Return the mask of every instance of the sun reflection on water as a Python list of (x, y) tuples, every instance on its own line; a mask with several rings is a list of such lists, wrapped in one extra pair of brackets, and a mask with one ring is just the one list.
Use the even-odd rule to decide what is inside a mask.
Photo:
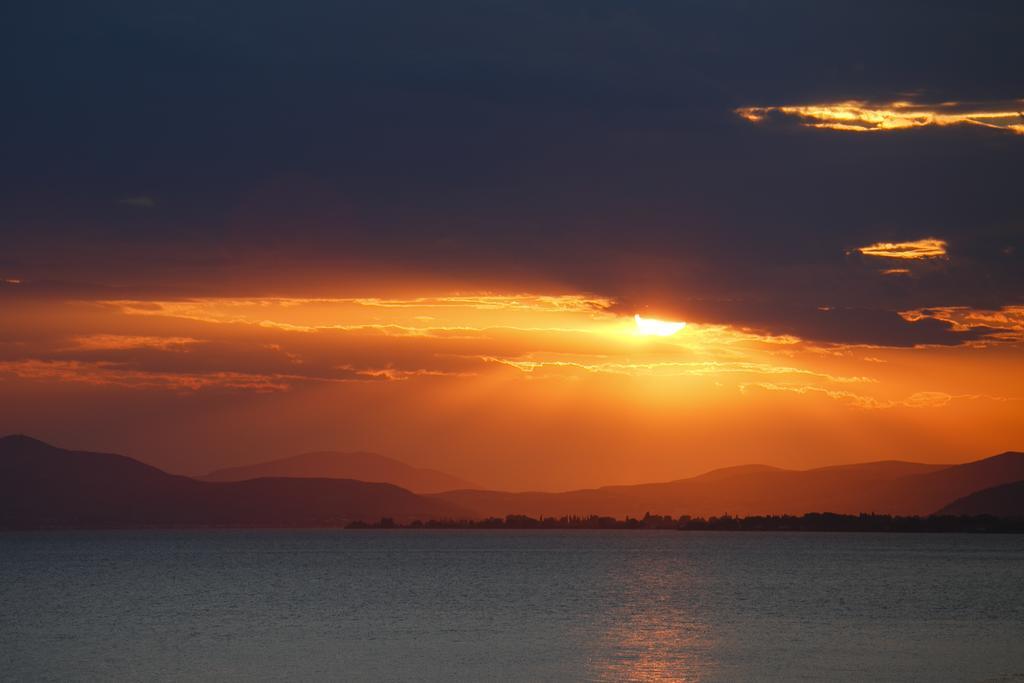
[(590, 673), (594, 679), (606, 681), (701, 681), (714, 674), (716, 667), (712, 654), (714, 643), (709, 625), (692, 608), (695, 601), (681, 598), (686, 594), (699, 589), (700, 582), (694, 580), (691, 567), (677, 555), (650, 562), (651, 556), (645, 555), (646, 563), (629, 560), (617, 569), (614, 584), (622, 587), (622, 592), (608, 597), (611, 608), (597, 628), (595, 654), (589, 661)]

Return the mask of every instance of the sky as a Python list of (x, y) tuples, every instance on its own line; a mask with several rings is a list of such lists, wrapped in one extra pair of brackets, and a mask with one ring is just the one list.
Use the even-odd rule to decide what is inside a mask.
[(1016, 2), (444, 2), (250, 2), (13, 3), (0, 9), (0, 77), (5, 94), (0, 127), (0, 433), (22, 432), (68, 447), (125, 453), (174, 472), (191, 474), (313, 450), (368, 450), (447, 471), (491, 488), (548, 490), (672, 479), (751, 461), (798, 468), (883, 459), (961, 462), (1024, 446), (1024, 82), (1024, 9)]

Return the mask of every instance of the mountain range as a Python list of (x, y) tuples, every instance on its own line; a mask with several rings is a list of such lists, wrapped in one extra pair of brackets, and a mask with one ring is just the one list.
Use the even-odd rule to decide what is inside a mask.
[(981, 490), (966, 496), (955, 501), (941, 510), (939, 514), (950, 515), (974, 515), (987, 514), (1004, 517), (1024, 518), (1024, 481), (1018, 481)]
[(443, 500), (423, 497), (391, 484), (320, 478), (266, 478), (237, 482), (204, 482), (168, 473), (121, 455), (64, 450), (18, 434), (0, 439), (0, 528), (187, 526), (339, 526), (355, 520), (374, 520), (391, 516), (395, 521), (466, 516), (467, 512)]
[(355, 472), (358, 465), (377, 477), (392, 473), (414, 479), (421, 489), (459, 479), (431, 470), (420, 470), (387, 458), (365, 454), (317, 453), (213, 473), (203, 480), (173, 475), (125, 456), (60, 449), (26, 436), (0, 437), (0, 528), (234, 526), (335, 526), (390, 517), (398, 522), (433, 519), (477, 519), (518, 514), (550, 517), (599, 515), (620, 518), (651, 514), (696, 516), (872, 512), (904, 515), (969, 514), (1024, 515), (1024, 453), (1010, 452), (955, 466), (886, 461), (798, 470), (752, 465), (720, 469), (695, 477), (669, 482), (559, 492), (505, 492), (465, 488), (421, 495), (389, 482), (370, 482), (326, 476), (260, 476), (265, 474)]
[(447, 492), (434, 496), (487, 517), (519, 514), (552, 516), (595, 514), (617, 517), (642, 516), (647, 512), (677, 516), (792, 514), (821, 511), (849, 514), (872, 512), (907, 515), (929, 515), (962, 497), (983, 489), (1024, 479), (1024, 453), (1008, 452), (988, 458), (954, 466), (887, 461), (825, 467), (807, 470), (789, 470), (760, 465), (727, 468), (691, 478), (662, 483), (604, 487), (557, 493), (465, 490)]
[(369, 482), (383, 482), (395, 485), (417, 493), (433, 493), (475, 487), (472, 483), (437, 470), (413, 467), (401, 461), (378, 454), (362, 452), (313, 452), (245, 466), (217, 470), (199, 479), (206, 481), (222, 482), (271, 477), (351, 479)]

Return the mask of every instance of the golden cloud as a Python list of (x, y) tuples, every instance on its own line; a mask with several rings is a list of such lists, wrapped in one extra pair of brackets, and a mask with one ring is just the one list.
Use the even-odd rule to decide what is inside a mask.
[(995, 400), (1014, 400), (1006, 397), (954, 396), (940, 391), (924, 391), (916, 392), (901, 400), (881, 399), (844, 390), (837, 390), (813, 384), (801, 384), (793, 383), (785, 384), (770, 382), (757, 382), (739, 385), (741, 392), (746, 393), (753, 389), (775, 392), (783, 392), (804, 395), (820, 395), (835, 400), (846, 402), (855, 407), (870, 410), (900, 408), (941, 408), (947, 406), (954, 398), (991, 398)]
[(947, 322), (955, 332), (965, 332), (978, 327), (987, 327), (993, 330), (985, 339), (972, 342), (976, 345), (997, 342), (1024, 342), (1024, 306), (1009, 306), (996, 310), (983, 310), (966, 307), (947, 306), (903, 311), (899, 313), (906, 320), (914, 322), (927, 318), (931, 318)]
[(129, 315), (171, 317), (213, 323), (245, 324), (296, 332), (310, 332), (326, 330), (362, 331), (391, 336), (471, 336), (484, 330), (498, 328), (518, 329), (569, 330), (592, 329), (595, 319), (608, 320), (620, 317), (610, 312), (614, 300), (586, 295), (477, 294), (405, 298), (201, 298), (161, 301), (111, 300), (100, 303)]
[(175, 336), (163, 337), (140, 335), (93, 334), (74, 336), (75, 348), (82, 350), (115, 350), (142, 349), (146, 348), (164, 350), (178, 349), (187, 345), (200, 343), (200, 340), (188, 337), (179, 337)]
[(8, 375), (22, 379), (70, 382), (100, 386), (116, 386), (125, 388), (191, 391), (213, 388), (262, 392), (274, 392), (287, 391), (290, 387), (289, 379), (260, 374), (222, 371), (201, 373), (182, 373), (143, 371), (123, 368), (107, 363), (90, 363), (78, 361), (46, 361), (31, 359), (18, 361), (0, 361), (0, 375)]
[(854, 132), (876, 132), (936, 126), (970, 125), (1024, 134), (1024, 99), (990, 103), (968, 103), (950, 102), (930, 104), (899, 101), (878, 104), (859, 99), (833, 103), (739, 108), (734, 111), (744, 119), (757, 123), (774, 114), (795, 118), (804, 126)]
[(547, 359), (522, 359), (491, 357), (483, 356), (481, 360), (502, 364), (529, 374), (547, 368), (573, 368), (592, 373), (601, 373), (627, 375), (672, 376), (693, 376), (702, 377), (735, 374), (758, 375), (806, 375), (835, 383), (875, 383), (876, 379), (865, 376), (841, 376), (795, 367), (755, 362), (727, 361), (704, 361), (682, 362), (676, 361), (620, 362), (597, 359), (575, 360)]
[[(929, 237), (917, 240), (901, 242), (880, 242), (858, 248), (854, 251), (867, 256), (897, 259), (925, 259), (944, 258), (947, 253), (947, 242), (933, 237)], [(885, 274), (904, 274), (909, 271), (905, 269), (893, 269)]]

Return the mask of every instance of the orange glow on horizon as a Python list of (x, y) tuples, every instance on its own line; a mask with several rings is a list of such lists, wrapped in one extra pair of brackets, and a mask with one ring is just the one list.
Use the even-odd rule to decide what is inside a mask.
[[(979, 426), (1003, 451), (1023, 435), (1024, 386), (1014, 380), (1024, 354), (1024, 308), (983, 311), (960, 307), (908, 310), (901, 314), (909, 323), (932, 318), (963, 332), (983, 326), (988, 335), (955, 346), (887, 347), (817, 343), (791, 335), (771, 335), (730, 325), (624, 315), (619, 302), (593, 295), (486, 292), (394, 297), (200, 297), (171, 300), (12, 300), (1, 323), (12, 342), (0, 348), (0, 398), (14, 409), (101, 425), (103, 415), (127, 413), (126, 432), (137, 430), (140, 445), (151, 449), (155, 432), (171, 446), (187, 436), (207, 449), (183, 452), (184, 444), (166, 455), (173, 471), (207, 471), (221, 448), (231, 450), (239, 463), (315, 449), (363, 449), (403, 457), (497, 488), (561, 489), (606, 484), (665, 480), (742, 462), (814, 466), (813, 452), (830, 454), (821, 463), (901, 456), (936, 447), (966, 457), (961, 448), (977, 448)], [(19, 343), (18, 332), (31, 331), (30, 343)]]

